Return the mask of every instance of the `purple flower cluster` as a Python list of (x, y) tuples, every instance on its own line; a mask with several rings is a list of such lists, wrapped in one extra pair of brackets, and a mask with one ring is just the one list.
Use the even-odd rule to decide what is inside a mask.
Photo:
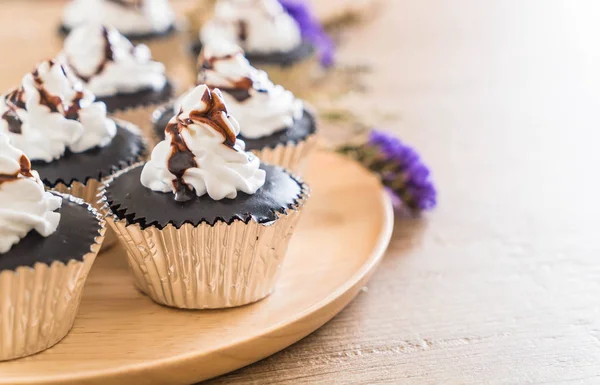
[(321, 64), (325, 67), (331, 67), (334, 63), (335, 47), (332, 39), (328, 36), (323, 27), (308, 5), (307, 0), (279, 0), (286, 12), (290, 14), (299, 25), (303, 38), (312, 42), (317, 48), (319, 52)]
[(431, 178), (430, 171), (416, 151), (392, 135), (374, 129), (369, 135), (368, 142), (361, 146), (343, 146), (339, 151), (356, 159), (373, 172), (379, 175), (383, 184), (393, 195), (395, 199), (414, 212), (419, 212), (429, 210), (435, 207), (437, 203), (437, 193)]
[(382, 180), (385, 186), (391, 189), (401, 200), (407, 206), (412, 210), (421, 211), (429, 210), (435, 207), (437, 202), (437, 193), (430, 176), (430, 171), (413, 148), (403, 143), (397, 138), (389, 134), (375, 130), (370, 132), (367, 145), (377, 150), (380, 154), (379, 160), (373, 163), (381, 173)]

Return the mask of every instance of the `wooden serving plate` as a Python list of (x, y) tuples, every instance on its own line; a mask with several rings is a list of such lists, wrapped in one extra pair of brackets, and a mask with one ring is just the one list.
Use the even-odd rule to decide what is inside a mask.
[(119, 246), (99, 255), (87, 284), (79, 314), (72, 332), (58, 345), (38, 355), (0, 364), (0, 384), (182, 384), (187, 385), (234, 370), (266, 357), (298, 341), (330, 320), (352, 300), (366, 282), (382, 257), (390, 239), (393, 223), (393, 216), (390, 202), (376, 178), (352, 161), (332, 153), (320, 152), (313, 157), (306, 179), (313, 189), (313, 194), (290, 246), (279, 283), (273, 295), (258, 303), (235, 309), (216, 311), (182, 311), (159, 306), (134, 288), (129, 276), (123, 250)]

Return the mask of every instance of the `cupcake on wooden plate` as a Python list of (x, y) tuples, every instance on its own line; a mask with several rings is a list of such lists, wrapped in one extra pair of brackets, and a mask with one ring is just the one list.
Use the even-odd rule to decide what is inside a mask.
[(0, 97), (0, 132), (8, 135), (13, 145), (23, 151), (31, 160), (45, 185), (49, 188), (79, 197), (93, 205), (97, 202), (96, 194), (102, 179), (140, 160), (144, 150), (143, 141), (137, 128), (128, 122), (116, 121), (108, 118), (105, 104), (95, 101), (95, 95), (79, 83), (71, 81), (67, 75), (64, 67), (53, 60), (42, 62), (32, 73), (24, 76), (19, 87)]
[(187, 309), (222, 308), (244, 305), (262, 299), (273, 291), (288, 244), (308, 195), (308, 187), (279, 167), (261, 164), (255, 155), (245, 152), (244, 142), (236, 137), (239, 132), (238, 123), (228, 112), (220, 92), (201, 84), (183, 99), (180, 111), (166, 126), (166, 138), (155, 147), (148, 163), (132, 167), (107, 181), (104, 193), (104, 211), (108, 221), (126, 246), (130, 266), (138, 288), (160, 304)]
[(103, 240), (104, 223), (95, 210), (81, 200), (68, 195), (46, 192), (38, 174), (32, 170), (29, 160), (23, 152), (12, 146), (7, 135), (0, 135), (0, 361), (9, 360), (34, 354), (49, 348), (64, 338), (72, 327), (81, 299), (85, 281)]
[[(278, 165), (297, 172), (316, 146), (316, 119), (302, 101), (294, 97), (292, 93), (281, 86), (272, 84), (266, 73), (251, 66), (241, 49), (233, 44), (223, 41), (219, 43), (210, 43), (205, 46), (199, 58), (198, 84), (207, 84), (211, 89), (219, 88), (223, 93), (223, 97), (230, 112), (240, 123), (240, 138), (246, 143), (246, 149), (255, 153), (263, 162)], [(168, 122), (180, 109), (179, 102), (175, 102), (173, 106), (167, 106), (154, 113), (154, 128), (157, 135), (164, 137), (164, 128)]]
[(195, 54), (199, 53), (203, 45), (224, 39), (241, 47), (245, 52), (247, 57), (254, 66), (267, 72), (274, 83), (283, 85), (297, 92), (306, 87), (314, 73), (319, 67), (319, 59), (315, 45), (311, 40), (303, 38), (299, 25), (290, 14), (286, 12), (277, 0), (217, 0), (213, 17), (204, 24), (200, 32), (200, 43), (195, 46)]
[(151, 114), (157, 105), (164, 103), (172, 97), (173, 89), (165, 74), (164, 64), (152, 60), (149, 48), (142, 44), (135, 46), (114, 28), (96, 24), (85, 24), (74, 29), (65, 40), (63, 49), (58, 57), (59, 61), (67, 67), (75, 78), (83, 83), (101, 101), (105, 103), (109, 114), (131, 122), (142, 128), (148, 128)]
[(151, 47), (154, 54), (161, 59), (168, 59), (173, 47), (177, 40), (176, 16), (168, 0), (74, 0), (65, 5), (60, 30), (62, 34), (66, 35), (81, 25), (94, 24), (110, 25), (131, 40), (142, 42)]

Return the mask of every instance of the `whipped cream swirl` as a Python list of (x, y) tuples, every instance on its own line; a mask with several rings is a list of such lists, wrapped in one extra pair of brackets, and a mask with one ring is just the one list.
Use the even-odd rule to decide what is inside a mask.
[(74, 83), (68, 78), (64, 67), (52, 61), (44, 61), (33, 72), (24, 76), (20, 87), (0, 97), (0, 132), (8, 135), (13, 145), (23, 151), (32, 160), (39, 160), (50, 162), (61, 157), (67, 149), (75, 153), (83, 152), (93, 148), (107, 146), (116, 134), (116, 123), (106, 117), (106, 107), (104, 103), (95, 102), (95, 96), (79, 83)]
[(165, 130), (166, 138), (155, 147), (149, 161), (144, 167), (141, 176), (141, 183), (151, 190), (161, 192), (174, 192), (176, 201), (184, 201), (207, 194), (214, 200), (233, 199), (237, 197), (239, 191), (252, 195), (265, 184), (266, 172), (260, 169), (260, 160), (252, 154), (245, 152), (245, 143), (235, 137), (239, 134), (239, 126), (236, 120), (229, 115), (219, 90), (211, 91), (206, 85), (199, 85), (183, 99), (180, 112), (170, 121)]
[(0, 254), (7, 252), (33, 229), (45, 238), (55, 232), (60, 220), (60, 213), (55, 212), (62, 204), (62, 198), (45, 191), (37, 173), (31, 170), (31, 165), (29, 160), (22, 152), (11, 145), (7, 135), (0, 134)]
[(303, 114), (303, 102), (295, 97), (292, 92), (287, 90), (280, 85), (275, 85), (270, 81), (266, 72), (258, 70), (250, 65), (243, 52), (240, 48), (230, 43), (222, 42), (218, 44), (209, 43), (205, 46), (200, 56), (200, 71), (198, 77), (198, 84), (205, 84), (211, 88), (218, 88), (222, 91), (227, 105), (232, 115), (236, 117), (240, 123), (242, 136), (249, 139), (254, 139), (268, 136), (278, 131), (293, 127), (294, 121), (301, 118)]
[(85, 83), (87, 88), (98, 97), (111, 96), (120, 93), (131, 93), (146, 89), (162, 90), (167, 83), (164, 64), (151, 60), (151, 51), (147, 46), (142, 44), (135, 46), (114, 28), (103, 26), (99, 24), (85, 24), (73, 30), (65, 41), (63, 50), (59, 57), (60, 61), (67, 65), (77, 77)]
[(205, 24), (200, 33), (200, 40), (205, 44), (218, 41), (223, 39), (241, 46), (246, 52), (257, 53), (290, 52), (302, 43), (301, 31), (298, 24), (283, 8), (277, 0), (216, 0), (214, 17)]
[(74, 0), (65, 7), (63, 15), (63, 25), (69, 29), (73, 29), (78, 26), (90, 23), (97, 23), (113, 26), (125, 35), (131, 35), (158, 34), (167, 32), (175, 23), (175, 14), (167, 0)]

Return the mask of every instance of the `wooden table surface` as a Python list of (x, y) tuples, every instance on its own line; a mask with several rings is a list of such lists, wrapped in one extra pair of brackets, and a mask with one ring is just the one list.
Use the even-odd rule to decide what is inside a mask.
[[(422, 384), (447, 384), (600, 383), (600, 203), (600, 186), (595, 166), (600, 163), (600, 75), (599, 27), (600, 5), (596, 1), (538, 0), (388, 0), (376, 21), (353, 31), (339, 53), (342, 61), (372, 64), (367, 94), (348, 94), (345, 103), (417, 147), (431, 166), (440, 191), (439, 208), (420, 219), (399, 218), (387, 256), (367, 288), (346, 310), (311, 336), (284, 351), (261, 362), (210, 382), (214, 384), (316, 383), (339, 384), (391, 383)], [(50, 48), (31, 46), (20, 55), (4, 50), (2, 57), (2, 89), (11, 85)], [(13, 28), (7, 17), (5, 2), (0, 3), (2, 42), (6, 48), (25, 33), (41, 33), (38, 26)], [(46, 0), (37, 4), (58, 4), (62, 2)]]

